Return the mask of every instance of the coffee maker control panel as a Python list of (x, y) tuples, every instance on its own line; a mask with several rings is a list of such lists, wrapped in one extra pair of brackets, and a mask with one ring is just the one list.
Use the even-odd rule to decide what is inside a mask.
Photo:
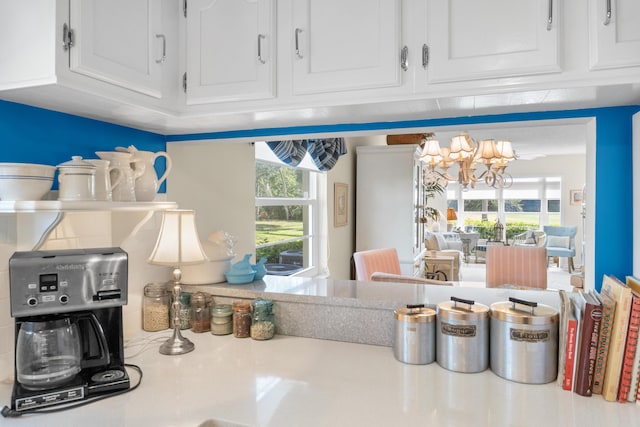
[(119, 248), (97, 248), (93, 249), (76, 249), (68, 250), (15, 252), (9, 262), (11, 305), (12, 317), (40, 315), (121, 306), (127, 304), (128, 258), (126, 252)]

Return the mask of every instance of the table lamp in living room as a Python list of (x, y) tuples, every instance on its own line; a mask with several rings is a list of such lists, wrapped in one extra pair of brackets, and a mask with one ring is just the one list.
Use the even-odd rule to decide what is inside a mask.
[(454, 209), (452, 208), (447, 208), (447, 231), (452, 231), (454, 225), (457, 220), (457, 215)]
[(187, 353), (194, 349), (194, 344), (189, 340), (181, 335), (179, 314), (180, 310), (181, 278), (181, 266), (203, 263), (208, 260), (202, 249), (195, 224), (195, 214), (193, 210), (176, 209), (164, 211), (161, 227), (156, 244), (148, 260), (150, 264), (173, 267), (173, 300), (172, 304), (174, 319), (174, 328), (172, 337), (163, 343), (159, 349), (160, 354), (175, 355)]

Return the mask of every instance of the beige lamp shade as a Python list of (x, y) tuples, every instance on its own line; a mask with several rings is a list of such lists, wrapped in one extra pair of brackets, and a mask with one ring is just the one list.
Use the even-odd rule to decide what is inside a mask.
[(202, 248), (195, 224), (195, 214), (193, 210), (176, 209), (164, 211), (161, 227), (156, 244), (148, 260), (150, 264), (169, 266), (175, 267), (202, 263), (208, 260)]
[(473, 155), (474, 149), (473, 144), (469, 135), (465, 132), (452, 138), (450, 146), (450, 156), (452, 160), (461, 161)]
[(501, 162), (508, 162), (516, 159), (516, 156), (512, 148), (511, 142), (507, 140), (498, 140), (496, 143), (496, 148), (499, 154)]
[(443, 159), (440, 153), (440, 148), (439, 141), (430, 139), (426, 141), (421, 155), (420, 157), (422, 161), (430, 165), (434, 165), (438, 163)]
[(497, 151), (495, 140), (491, 139), (486, 139), (480, 141), (474, 160), (476, 163), (490, 164), (492, 160), (500, 157), (498, 150)]

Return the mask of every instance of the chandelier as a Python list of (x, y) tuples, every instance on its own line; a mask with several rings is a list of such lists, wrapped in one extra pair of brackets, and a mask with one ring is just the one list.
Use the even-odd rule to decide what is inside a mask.
[[(423, 149), (420, 159), (429, 166), (424, 177), (427, 182), (436, 182), (445, 187), (450, 182), (458, 182), (464, 191), (475, 187), (476, 183), (484, 181), (487, 186), (495, 188), (507, 188), (512, 185), (513, 179), (511, 175), (505, 172), (508, 162), (517, 159), (516, 155), (512, 148), (510, 141), (505, 140), (483, 139), (477, 143), (465, 132), (452, 138), (449, 147), (440, 147), (439, 141), (431, 138), (434, 134), (424, 134), (423, 143)], [(458, 163), (458, 175), (457, 179), (449, 174), (448, 169)], [(476, 169), (479, 164), (486, 167), (476, 175)]]

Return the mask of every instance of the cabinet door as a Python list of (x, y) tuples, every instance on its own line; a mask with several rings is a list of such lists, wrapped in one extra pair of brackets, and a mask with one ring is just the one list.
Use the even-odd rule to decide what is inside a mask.
[(611, 68), (634, 66), (640, 66), (640, 6), (640, 0), (591, 0), (589, 5), (590, 59), (590, 65), (592, 69)]
[(274, 96), (276, 64), (275, 50), (276, 42), (274, 0), (192, 0), (188, 2), (187, 29), (187, 104), (197, 104), (226, 101), (270, 98)]
[(293, 90), (295, 94), (313, 93), (394, 86), (400, 85), (400, 59), (401, 15), (400, 0), (295, 0), (293, 4), (293, 28), (289, 31), (292, 42), (291, 51), (293, 55)]
[(70, 50), (70, 67), (71, 71), (157, 98), (161, 98), (161, 75), (163, 59), (163, 36), (161, 26), (162, 13), (159, 1), (149, 0), (70, 0), (70, 26), (74, 32), (74, 45)]
[(428, 0), (427, 23), (429, 54), (428, 75), (427, 79), (430, 83), (501, 77), (507, 77), (561, 71), (558, 58), (558, 30), (557, 1), (549, 0)]

